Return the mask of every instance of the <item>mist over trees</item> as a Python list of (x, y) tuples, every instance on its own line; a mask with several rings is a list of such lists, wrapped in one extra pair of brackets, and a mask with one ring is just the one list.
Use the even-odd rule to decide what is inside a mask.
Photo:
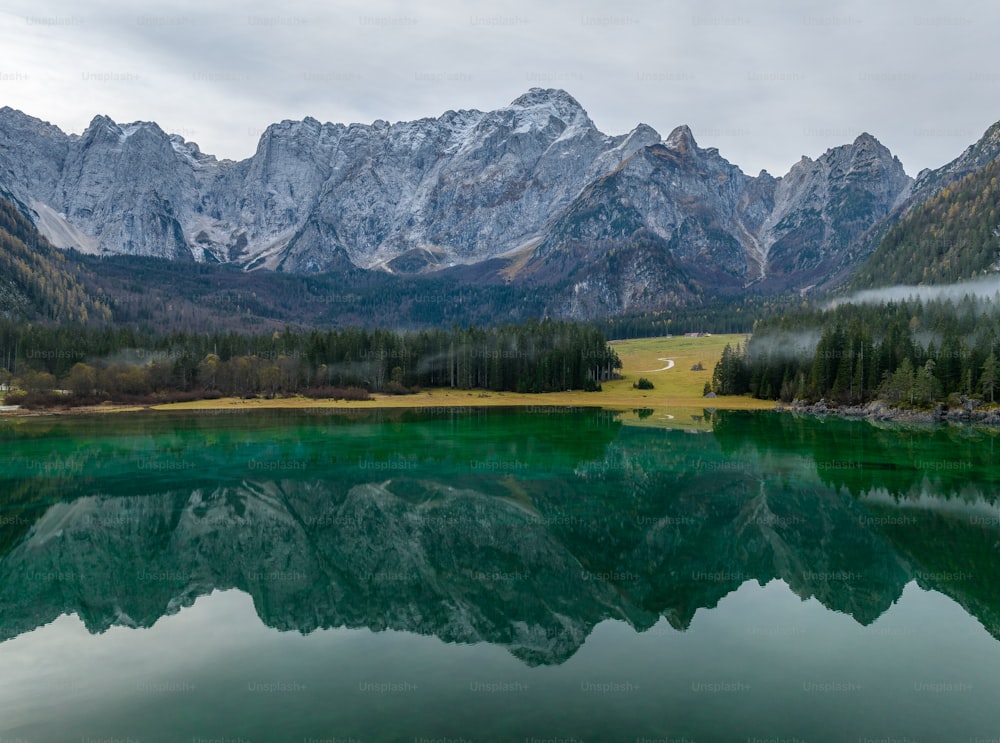
[(906, 301), (878, 304), (843, 304), (828, 310), (806, 311), (760, 322), (745, 349), (728, 349), (714, 372), (713, 389), (722, 394), (749, 394), (763, 399), (816, 401), (822, 399), (842, 404), (860, 404), (876, 399), (907, 407), (925, 407), (942, 402), (958, 406), (964, 398), (979, 398), (994, 403), (1000, 394), (1000, 298), (966, 297), (960, 300)]

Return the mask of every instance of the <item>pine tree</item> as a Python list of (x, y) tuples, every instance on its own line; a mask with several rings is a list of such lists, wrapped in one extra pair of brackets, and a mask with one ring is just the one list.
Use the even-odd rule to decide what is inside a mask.
[(980, 388), (984, 395), (988, 395), (991, 403), (995, 403), (995, 392), (1000, 374), (1000, 370), (995, 352), (991, 350), (982, 367), (982, 373), (980, 377)]

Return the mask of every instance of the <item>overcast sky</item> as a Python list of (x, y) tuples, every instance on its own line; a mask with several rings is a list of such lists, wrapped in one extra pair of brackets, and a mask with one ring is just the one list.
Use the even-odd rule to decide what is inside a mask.
[(996, 63), (1000, 5), (993, 0), (971, 0), (960, 5), (920, 0), (813, 2), (678, 0), (501, 0), (490, 4), (448, 0), (420, 3), (377, 0), (250, 2), (187, 0), (144, 6), (124, 0), (6, 0), (0, 14), (0, 105), (8, 105), (78, 134), (97, 113), (124, 122), (149, 119), (220, 157), (239, 159), (252, 155), (261, 132), (270, 122), (307, 117), (336, 122), (398, 121), (439, 115), (449, 109), (502, 107), (531, 87), (561, 87), (576, 97), (602, 131), (617, 135), (645, 122), (665, 136), (677, 125), (688, 123), (701, 147), (713, 146), (749, 174), (763, 169), (780, 176), (803, 155), (815, 157), (867, 130), (894, 151), (910, 174), (951, 161), (1000, 117), (1000, 67)]

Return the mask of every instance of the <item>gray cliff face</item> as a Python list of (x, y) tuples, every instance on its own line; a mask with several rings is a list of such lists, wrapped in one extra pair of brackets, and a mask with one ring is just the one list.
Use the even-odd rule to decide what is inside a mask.
[(16, 186), (20, 194), (34, 194), (41, 200), (54, 200), (58, 182), (73, 140), (53, 125), (40, 121), (8, 107), (2, 107), (0, 111), (0, 184), (5, 184), (8, 190)]
[(688, 127), (677, 127), (665, 141), (645, 124), (620, 137), (600, 133), (579, 103), (564, 91), (535, 89), (496, 111), (448, 111), (439, 118), (391, 124), (324, 124), (310, 118), (274, 124), (263, 134), (253, 157), (241, 162), (219, 161), (152, 123), (119, 124), (97, 116), (83, 135), (65, 135), (57, 128), (8, 108), (0, 109), (0, 185), (32, 210), (37, 226), (55, 245), (101, 254), (145, 255), (311, 273), (354, 266), (404, 273), (423, 272), (502, 257), (513, 261), (507, 278), (550, 282), (570, 280), (577, 309), (639, 309), (661, 305), (665, 296), (681, 301), (707, 288), (738, 291), (753, 283), (770, 282), (778, 289), (804, 288), (844, 269), (868, 251), (874, 230), (910, 192), (911, 180), (888, 150), (867, 134), (814, 160), (804, 158), (783, 178), (747, 175), (713, 149), (700, 149)]
[(765, 251), (768, 271), (771, 275), (821, 282), (872, 250), (872, 229), (881, 224), (896, 204), (909, 193), (912, 182), (897, 159), (871, 135), (863, 134), (851, 144), (829, 150), (815, 161), (803, 157), (776, 186), (774, 210), (760, 228), (759, 239)]
[(710, 263), (722, 271), (735, 275), (745, 274), (747, 267), (747, 253), (737, 236), (741, 233), (737, 204), (753, 180), (718, 155), (717, 151), (699, 149), (688, 127), (678, 127), (664, 143), (649, 146), (637, 153), (614, 172), (588, 188), (557, 223), (536, 255), (536, 262), (544, 264), (548, 257), (565, 249), (565, 245), (626, 244), (640, 231), (666, 242), (665, 248), (673, 259), (689, 264)]
[(342, 254), (360, 268), (391, 267), (392, 260), (418, 250), (429, 268), (479, 262), (538, 240), (549, 223), (589, 182), (614, 168), (637, 150), (660, 139), (648, 126), (616, 138), (600, 134), (578, 103), (563, 91), (533, 89), (506, 107), (493, 112), (449, 111), (439, 118), (393, 124), (333, 125), (310, 119), (277, 123), (264, 132), (254, 157), (240, 163), (218, 162), (178, 136), (169, 137), (153, 123), (118, 124), (98, 116), (81, 136), (65, 136), (56, 128), (6, 108), (0, 114), (0, 183), (35, 210), (39, 228), (58, 245), (96, 253), (142, 255), (225, 262), (305, 272), (329, 269)]
[(301, 122), (285, 121), (270, 126), (263, 134), (254, 157), (239, 163), (208, 163), (198, 169), (199, 214), (187, 227), (187, 233), (194, 246), (196, 259), (247, 264), (253, 261), (265, 262), (281, 251), (309, 218), (324, 185), (331, 176), (337, 151), (346, 130), (342, 125), (321, 124), (314, 119), (307, 118)]
[(115, 245), (118, 252), (134, 255), (153, 256), (190, 260), (191, 256), (183, 230), (182, 220), (188, 221), (191, 211), (189, 196), (196, 187), (191, 169), (176, 167), (178, 156), (169, 137), (155, 124), (139, 123), (120, 127), (106, 117), (97, 117), (70, 149), (64, 164), (58, 191), (54, 195), (56, 203), (68, 222), (92, 237), (98, 246)]
[[(871, 232), (909, 190), (911, 181), (896, 158), (874, 138), (864, 134), (852, 144), (831, 150), (815, 161), (805, 158), (780, 180), (763, 172), (754, 179), (721, 157), (715, 149), (700, 149), (688, 127), (679, 127), (662, 144), (644, 148), (613, 173), (588, 188), (555, 225), (533, 262), (539, 276), (573, 274), (587, 260), (565, 261), (560, 257), (568, 251), (593, 252), (589, 260), (610, 250), (629, 250), (641, 235), (649, 237), (650, 260), (664, 265), (668, 257), (685, 269), (685, 276), (703, 287), (735, 290), (763, 281), (780, 290), (802, 288), (821, 282), (870, 250)], [(660, 294), (685, 292), (685, 282), (671, 269), (658, 278)], [(647, 304), (624, 309), (653, 309)], [(590, 281), (601, 280), (593, 273), (585, 278)]]
[(342, 249), (354, 265), (399, 270), (404, 260), (411, 267), (435, 268), (479, 262), (536, 242), (551, 221), (590, 180), (612, 169), (637, 149), (659, 138), (651, 129), (641, 128), (624, 137), (612, 138), (599, 133), (578, 103), (563, 92), (533, 90), (504, 109), (484, 114), (476, 111), (448, 112), (439, 119), (389, 125), (379, 122), (369, 127), (352, 126), (341, 141), (335, 165), (307, 224), (279, 265), (286, 270), (322, 270), (330, 249)]

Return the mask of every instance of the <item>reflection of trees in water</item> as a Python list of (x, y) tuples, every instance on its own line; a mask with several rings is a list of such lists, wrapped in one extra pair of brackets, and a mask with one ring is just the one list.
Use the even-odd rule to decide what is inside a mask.
[(909, 426), (898, 424), (875, 424), (832, 417), (820, 419), (783, 413), (750, 414), (722, 410), (716, 417), (714, 433), (724, 454), (732, 459), (748, 456), (797, 459), (813, 466), (824, 484), (837, 489), (845, 488), (854, 496), (880, 489), (900, 497), (929, 492), (938, 497), (996, 501), (1000, 479), (1000, 430), (962, 426)]

